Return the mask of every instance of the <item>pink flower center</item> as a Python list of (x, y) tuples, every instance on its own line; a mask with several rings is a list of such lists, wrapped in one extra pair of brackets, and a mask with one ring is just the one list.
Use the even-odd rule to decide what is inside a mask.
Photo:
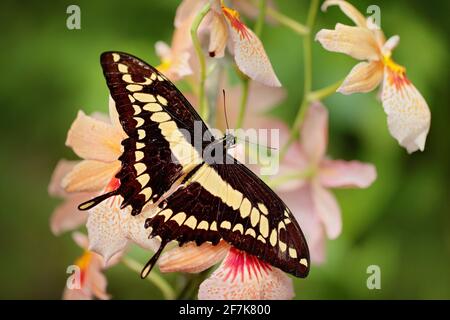
[(246, 275), (251, 279), (254, 277), (259, 278), (263, 272), (267, 275), (271, 269), (270, 265), (260, 260), (256, 257), (245, 252), (232, 247), (224, 263), (224, 266), (226, 270), (225, 280), (231, 279), (232, 283), (239, 276), (243, 282)]

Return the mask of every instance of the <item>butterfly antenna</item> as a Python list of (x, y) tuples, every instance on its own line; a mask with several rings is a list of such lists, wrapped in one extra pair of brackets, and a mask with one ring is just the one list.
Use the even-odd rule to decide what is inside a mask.
[(250, 144), (260, 147), (263, 147), (267, 149), (273, 150), (277, 150), (279, 149), (274, 147), (263, 145), (258, 143), (252, 142), (246, 138), (238, 138), (240, 137), (236, 138), (239, 139)]
[(94, 198), (85, 202), (84, 202), (78, 206), (78, 209), (82, 211), (85, 211), (90, 209), (94, 207), (110, 197), (118, 195), (119, 193), (118, 189), (113, 191), (112, 191)]
[(226, 102), (226, 94), (225, 89), (221, 90), (223, 91), (223, 104), (225, 119), (226, 123), (227, 131), (228, 132), (230, 128), (229, 129), (229, 124), (227, 115)]

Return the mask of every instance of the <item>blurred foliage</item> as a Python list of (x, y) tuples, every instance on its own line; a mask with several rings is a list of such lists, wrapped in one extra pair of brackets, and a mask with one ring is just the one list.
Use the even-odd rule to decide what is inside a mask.
[[(2, 150), (0, 158), (2, 199), (0, 244), (1, 250), (0, 298), (59, 298), (66, 281), (66, 268), (81, 252), (68, 233), (56, 239), (51, 233), (48, 224), (50, 214), (59, 201), (47, 196), (47, 187), (52, 170), (60, 157), (75, 159), (75, 155), (64, 145), (67, 130), (80, 108), (87, 112), (107, 111), (107, 90), (99, 64), (99, 53), (108, 50), (120, 50), (132, 53), (154, 64), (159, 63), (153, 51), (156, 40), (170, 41), (177, 1), (85, 1), (36, 1), (32, 2), (2, 1), (0, 26), (3, 31), (0, 59), (4, 76), (0, 79), (1, 131), (0, 135)], [(408, 155), (388, 133), (384, 113), (375, 93), (344, 96), (336, 94), (324, 101), (330, 111), (330, 153), (332, 157), (373, 162), (378, 168), (378, 180), (368, 190), (341, 190), (336, 193), (343, 211), (344, 229), (338, 240), (328, 242), (328, 260), (323, 266), (313, 267), (308, 280), (295, 280), (297, 297), (302, 299), (323, 298), (450, 298), (450, 268), (449, 151), (448, 64), (448, 2), (415, 0), (381, 1), (352, 1), (361, 9), (375, 3), (381, 7), (382, 26), (387, 35), (399, 34), (402, 40), (394, 55), (395, 60), (407, 67), (409, 76), (425, 97), (432, 111), (432, 124), (425, 152)], [(286, 120), (292, 119), (302, 95), (302, 74), (301, 39), (291, 31), (279, 26), (265, 26), (262, 39), (277, 73), (289, 93), (288, 99), (273, 112)], [(107, 271), (110, 291), (115, 298), (161, 298), (160, 293), (147, 281), (120, 265)], [(356, 62), (344, 55), (327, 52), (314, 43), (314, 88), (323, 87), (344, 77)], [(304, 21), (309, 1), (278, 1), (279, 10), (300, 21)], [(337, 8), (330, 8), (327, 14), (320, 12), (314, 33), (323, 27), (332, 28), (336, 22), (351, 23)], [(372, 264), (381, 266), (382, 289), (370, 291), (366, 286), (366, 267)], [(81, 8), (81, 30), (66, 29), (66, 7), (77, 3)], [(148, 254), (135, 247), (131, 254), (143, 262)], [(180, 285), (180, 275), (169, 275), (173, 285)]]

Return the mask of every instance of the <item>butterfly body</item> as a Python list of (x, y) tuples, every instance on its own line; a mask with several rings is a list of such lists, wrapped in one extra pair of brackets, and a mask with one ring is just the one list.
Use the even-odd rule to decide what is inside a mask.
[(120, 158), (122, 165), (116, 176), (120, 181), (120, 186), (115, 190), (79, 205), (80, 210), (87, 210), (111, 196), (121, 196), (123, 200), (122, 207), (131, 206), (133, 215), (139, 214), (147, 205), (157, 205), (157, 213), (145, 222), (150, 237), (158, 237), (162, 240), (160, 248), (147, 264), (142, 273), (143, 278), (149, 273), (167, 243), (175, 240), (181, 245), (192, 241), (199, 245), (208, 242), (215, 245), (223, 241), (295, 276), (306, 277), (309, 271), (309, 253), (305, 238), (297, 222), (285, 204), (268, 186), (243, 164), (228, 154), (228, 150), (236, 144), (236, 138), (229, 134), (219, 139), (215, 138), (192, 106), (171, 82), (155, 69), (136, 57), (121, 52), (105, 52), (101, 57), (102, 67), (123, 128), (128, 137), (122, 141), (123, 153)]

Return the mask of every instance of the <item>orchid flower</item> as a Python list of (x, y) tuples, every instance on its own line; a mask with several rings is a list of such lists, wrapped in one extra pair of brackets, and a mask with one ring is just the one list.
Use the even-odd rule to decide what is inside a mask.
[(73, 239), (84, 251), (83, 255), (76, 260), (75, 264), (79, 269), (79, 274), (74, 277), (70, 283), (68, 282), (63, 294), (63, 300), (91, 300), (95, 298), (106, 300), (110, 298), (106, 291), (107, 284), (107, 280), (102, 271), (118, 263), (120, 255), (115, 256), (107, 265), (101, 256), (88, 250), (88, 239), (84, 234), (77, 232), (73, 232)]
[(208, 243), (198, 246), (194, 243), (188, 243), (181, 247), (177, 247), (163, 254), (159, 260), (159, 267), (162, 272), (180, 272), (197, 273), (205, 270), (222, 261), (219, 267), (200, 285), (198, 298), (203, 300), (208, 299), (234, 300), (259, 299), (291, 299), (294, 295), (292, 281), (285, 273), (278, 269), (271, 266), (255, 257), (237, 249), (229, 245), (222, 240), (218, 245), (214, 246)]
[[(209, 45), (208, 50), (211, 57), (218, 58), (222, 58), (227, 47), (232, 54), (238, 67), (241, 71), (252, 79), (269, 86), (281, 86), (280, 82), (275, 74), (269, 59), (259, 38), (241, 20), (238, 12), (226, 6), (219, 0), (184, 0), (178, 8), (175, 20), (175, 26), (180, 29), (179, 33), (184, 35), (190, 39), (190, 28), (195, 17), (202, 7), (209, 3), (211, 8), (200, 26), (200, 33), (209, 33)], [(184, 41), (182, 37), (178, 37), (179, 41)]]
[(382, 93), (381, 98), (383, 106), (388, 118), (388, 125), (391, 135), (410, 153), (420, 150), (424, 150), (426, 138), (429, 130), (431, 116), (427, 103), (419, 92), (406, 76), (406, 69), (392, 61), (392, 52), (399, 42), (399, 36), (394, 36), (386, 41), (382, 31), (374, 27), (373, 21), (365, 19), (363, 15), (349, 3), (343, 0), (326, 0), (321, 8), (325, 10), (330, 6), (337, 5), (357, 26), (349, 26), (338, 23), (334, 30), (323, 29), (316, 35), (316, 39), (321, 43), (324, 48), (330, 51), (343, 53), (362, 61), (353, 68), (337, 91), (346, 94), (372, 91), (382, 83)]
[(299, 141), (293, 144), (286, 155), (285, 160), (281, 163), (279, 176), (272, 179), (275, 188), (280, 196), (286, 203), (302, 226), (309, 245), (312, 261), (317, 263), (324, 262), (324, 252), (325, 236), (331, 239), (338, 237), (342, 229), (341, 212), (334, 195), (327, 189), (332, 188), (368, 188), (376, 178), (376, 170), (374, 165), (355, 161), (331, 160), (325, 156), (328, 139), (328, 113), (326, 108), (319, 103), (314, 103), (309, 107), (302, 126)]

